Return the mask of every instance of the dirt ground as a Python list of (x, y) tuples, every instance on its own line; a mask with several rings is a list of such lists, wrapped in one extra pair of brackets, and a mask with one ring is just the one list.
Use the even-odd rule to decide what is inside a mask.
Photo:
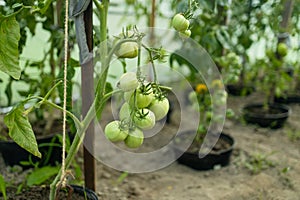
[(299, 122), (300, 116), (300, 104), (291, 104), (292, 113), (283, 129), (273, 130), (265, 128), (260, 128), (254, 125), (246, 125), (240, 118), (240, 108), (247, 103), (259, 102), (262, 97), (258, 94), (253, 94), (246, 97), (230, 97), (228, 103), (228, 107), (233, 109), (237, 115), (236, 119), (226, 120), (224, 128), (224, 132), (234, 137), (236, 144), (231, 158), (231, 162), (229, 166), (208, 171), (197, 171), (182, 165), (175, 162), (167, 167), (151, 173), (133, 174), (125, 174), (110, 168), (97, 161), (97, 192), (100, 198), (106, 200), (175, 200), (244, 200), (300, 200), (300, 126)]
[[(291, 104), (292, 112), (284, 128), (276, 130), (272, 130), (264, 128), (260, 128), (254, 125), (246, 125), (240, 118), (240, 108), (247, 103), (259, 102), (261, 95), (255, 94), (246, 97), (229, 97), (228, 107), (233, 109), (237, 115), (236, 119), (226, 120), (224, 128), (224, 132), (234, 137), (236, 143), (229, 166), (218, 168), (208, 171), (198, 171), (174, 162), (170, 165), (162, 169), (150, 173), (130, 174), (126, 174), (111, 168), (97, 161), (97, 184), (96, 191), (100, 200), (300, 200), (300, 126), (299, 122), (300, 116), (300, 104)], [(165, 137), (169, 137), (168, 132), (172, 132), (176, 127), (171, 124), (161, 131), (166, 132)], [(151, 147), (159, 145), (159, 139), (154, 142), (145, 143), (145, 151)], [(7, 173), (1, 164), (1, 173)], [(18, 179), (24, 180), (26, 173)]]

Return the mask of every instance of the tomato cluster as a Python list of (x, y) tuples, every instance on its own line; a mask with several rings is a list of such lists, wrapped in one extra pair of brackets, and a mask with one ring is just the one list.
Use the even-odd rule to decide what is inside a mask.
[(117, 87), (123, 91), (124, 102), (120, 109), (119, 114), (119, 119), (109, 123), (105, 128), (105, 135), (110, 141), (115, 142), (124, 141), (126, 145), (130, 148), (136, 148), (142, 145), (144, 138), (143, 131), (152, 129), (155, 125), (156, 121), (163, 119), (167, 114), (169, 110), (169, 102), (167, 98), (164, 94), (159, 84), (152, 82), (147, 82), (143, 80), (139, 80), (134, 72), (128, 72), (123, 74), (118, 82)]
[(184, 17), (186, 16), (184, 16), (180, 13), (179, 13), (175, 15), (172, 20), (172, 26), (173, 26), (175, 30), (179, 31), (180, 36), (184, 38), (186, 38), (190, 37), (191, 33), (192, 32), (188, 29), (190, 24), (189, 20)]

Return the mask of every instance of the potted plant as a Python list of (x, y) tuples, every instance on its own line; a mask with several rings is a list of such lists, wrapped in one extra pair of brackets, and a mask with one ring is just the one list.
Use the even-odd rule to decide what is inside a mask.
[[(157, 79), (154, 60), (162, 57), (159, 50), (153, 47), (146, 46), (142, 41), (145, 34), (141, 32), (135, 27), (131, 28), (127, 28), (119, 35), (115, 37), (111, 43), (107, 41), (107, 19), (109, 0), (103, 0), (102, 2), (94, 1), (100, 15), (101, 32), (100, 37), (101, 47), (98, 52), (100, 56), (101, 68), (101, 72), (97, 83), (96, 96), (86, 116), (81, 120), (76, 117), (72, 112), (56, 104), (49, 99), (50, 96), (63, 81), (59, 81), (48, 91), (44, 97), (34, 95), (30, 96), (14, 106), (12, 110), (4, 117), (4, 121), (8, 128), (10, 136), (22, 147), (37, 157), (41, 157), (34, 133), (28, 119), (29, 113), (46, 105), (62, 111), (75, 122), (76, 130), (76, 134), (71, 144), (70, 148), (61, 168), (50, 186), (49, 199), (52, 200), (56, 198), (60, 188), (65, 186), (66, 177), (70, 174), (66, 171), (70, 166), (83, 140), (86, 131), (90, 124), (97, 116), (100, 121), (103, 109), (107, 101), (113, 94), (122, 93), (126, 102), (122, 107), (120, 114), (120, 119), (111, 122), (106, 125), (104, 130), (106, 138), (112, 142), (123, 142), (130, 148), (137, 148), (142, 144), (144, 139), (143, 130), (149, 130), (155, 125), (155, 121), (163, 118), (167, 114), (169, 107), (168, 100), (165, 96), (165, 90), (170, 88), (160, 85)], [(133, 59), (137, 60), (136, 72), (125, 72), (119, 79), (117, 87), (108, 87), (110, 83), (107, 83), (108, 71), (111, 65), (111, 61), (115, 56), (121, 59), (125, 62), (129, 59)], [(145, 76), (141, 70), (141, 51), (145, 51), (147, 55), (147, 60), (150, 61), (154, 75), (153, 81), (146, 81)], [(24, 108), (24, 105), (31, 100), (37, 100), (28, 108)]]
[(257, 88), (264, 92), (264, 99), (263, 103), (254, 103), (244, 106), (242, 110), (243, 116), (246, 122), (251, 123), (257, 124), (263, 127), (269, 127), (274, 129), (282, 127), (287, 119), (290, 113), (290, 108), (286, 105), (274, 103), (274, 99), (275, 95), (279, 95), (284, 91), (288, 84), (286, 84), (290, 79), (286, 72), (283, 68), (284, 59), (286, 55), (287, 51), (287, 46), (283, 43), (278, 43), (275, 49), (268, 49), (266, 52), (266, 57), (257, 60), (255, 65), (259, 67), (259, 70), (262, 75), (257, 81)]
[[(223, 83), (219, 80), (213, 80), (212, 84), (212, 89), (208, 92), (208, 87), (203, 83), (196, 84), (195, 91), (190, 92), (189, 99), (190, 105), (198, 112), (200, 116), (198, 129), (196, 131), (196, 135), (193, 130), (179, 133), (179, 138), (174, 141), (174, 147), (175, 153), (181, 155), (178, 159), (179, 163), (186, 165), (194, 169), (201, 170), (209, 170), (219, 166), (225, 166), (229, 164), (231, 155), (235, 144), (234, 138), (223, 132), (214, 132), (221, 129), (212, 129), (211, 126), (215, 126), (222, 122), (222, 114), (213, 115), (213, 107), (224, 106), (226, 103), (227, 97), (227, 93), (224, 89)], [(193, 141), (189, 148), (185, 151), (181, 148), (181, 144), (191, 140)], [(233, 112), (229, 108), (226, 112), (227, 116), (232, 116)], [(206, 148), (210, 148), (212, 149), (209, 153)]]

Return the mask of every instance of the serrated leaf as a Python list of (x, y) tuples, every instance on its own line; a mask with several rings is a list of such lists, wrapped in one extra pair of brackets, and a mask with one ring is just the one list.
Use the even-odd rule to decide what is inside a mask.
[(59, 167), (46, 166), (41, 168), (36, 168), (32, 173), (27, 176), (27, 185), (29, 186), (38, 185), (42, 184), (53, 176), (57, 174), (59, 170)]
[(20, 104), (16, 107), (9, 113), (4, 117), (4, 122), (7, 126), (9, 130), (9, 136), (20, 146), (29, 152), (38, 157), (41, 158), (41, 153), (39, 152), (37, 142), (33, 131), (28, 119), (28, 117), (23, 115), (24, 110), (25, 112), (24, 105), (25, 104)]
[(18, 43), (20, 39), (20, 28), (15, 18), (15, 15), (5, 16), (4, 17), (1, 13), (0, 16), (0, 66), (0, 70), (6, 73), (11, 76), (15, 79), (19, 79), (21, 74), (21, 69), (19, 66), (19, 58)]

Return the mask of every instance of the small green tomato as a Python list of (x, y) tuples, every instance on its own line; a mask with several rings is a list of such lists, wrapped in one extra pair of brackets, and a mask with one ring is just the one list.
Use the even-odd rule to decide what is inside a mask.
[(139, 88), (137, 88), (135, 92), (128, 92), (124, 93), (124, 98), (126, 102), (128, 102), (131, 107), (137, 106), (137, 108), (144, 108), (148, 107), (153, 100), (154, 99), (154, 95), (151, 89), (144, 94), (141, 90), (140, 86)]
[(155, 117), (155, 118), (157, 121), (160, 120), (166, 116), (169, 110), (169, 102), (167, 98), (163, 98), (162, 100), (156, 99), (154, 99), (154, 102), (153, 100), (149, 108), (149, 110), (150, 110), (154, 113)]
[(148, 130), (152, 129), (155, 125), (155, 116), (153, 112), (148, 109), (144, 108), (137, 111), (134, 116), (133, 119), (134, 122), (137, 127), (143, 130)]
[(180, 37), (184, 39), (186, 39), (190, 37), (191, 35), (191, 30), (186, 30), (182, 32), (179, 32)]
[(125, 140), (125, 145), (130, 148), (137, 148), (141, 146), (143, 142), (144, 138), (143, 132), (139, 129), (137, 128), (135, 129), (130, 131), (126, 139)]
[(138, 56), (138, 44), (135, 42), (125, 42), (121, 44), (119, 49), (115, 52), (115, 55), (120, 58), (134, 58)]
[(187, 30), (190, 24), (189, 20), (188, 20), (181, 14), (176, 14), (173, 18), (172, 22), (172, 26), (178, 31), (182, 32)]
[(117, 87), (124, 91), (125, 92), (131, 91), (134, 90), (138, 87), (138, 80), (135, 73), (133, 72), (126, 72), (128, 73), (124, 73), (120, 78), (119, 82), (117, 83)]
[(104, 132), (106, 137), (112, 142), (116, 142), (125, 140), (128, 135), (128, 130), (123, 130), (121, 127), (121, 122), (116, 120), (117, 121), (113, 121), (106, 125)]
[(286, 44), (281, 42), (281, 43), (278, 44), (277, 49), (278, 54), (283, 57), (287, 55), (288, 49), (287, 45)]

